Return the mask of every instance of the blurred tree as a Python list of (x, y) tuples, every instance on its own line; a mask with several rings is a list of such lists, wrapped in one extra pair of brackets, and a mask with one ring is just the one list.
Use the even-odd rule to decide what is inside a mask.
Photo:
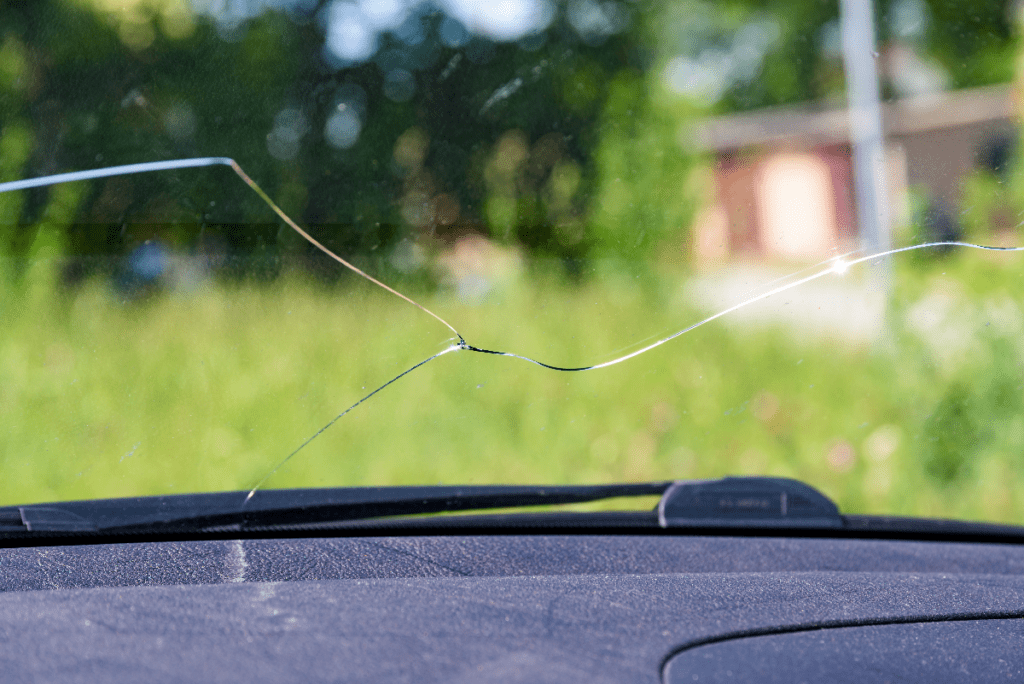
[[(580, 193), (593, 176), (592, 157), (609, 71), (623, 64), (642, 69), (645, 49), (628, 31), (626, 10), (609, 26), (572, 25), (570, 11), (541, 32), (501, 43), (470, 35), (464, 26), (427, 5), (412, 5), (401, 24), (379, 34), (375, 48), (361, 59), (342, 59), (332, 50), (328, 3), (295, 3), (286, 11), (264, 11), (254, 2), (244, 17), (196, 15), (179, 0), (124, 3), (49, 0), (0, 4), (0, 66), (0, 144), (5, 147), (4, 178), (44, 175), (58, 171), (187, 156), (232, 156), (333, 249), (387, 268), (389, 248), (405, 237), (447, 236), (473, 229), (563, 256), (583, 254), (585, 240), (574, 236), (587, 205)], [(223, 173), (187, 171), (112, 179), (90, 185), (70, 234), (75, 254), (121, 253), (131, 244), (156, 235), (169, 242), (186, 240), (196, 226), (238, 251), (274, 250), (290, 243), (266, 209), (244, 189), (226, 190)], [(5, 252), (23, 253), (52, 191), (46, 188), (4, 199)], [(488, 225), (500, 197), (492, 181), (495, 155), (506, 154), (512, 131), (519, 131), (528, 150), (504, 182), (512, 184), (513, 221), (503, 229)], [(558, 225), (568, 239), (552, 239)]]
[[(981, 241), (1000, 241), (1020, 231), (1024, 217), (1024, 161), (1020, 156), (1021, 144), (1019, 131), (1014, 135), (998, 136), (988, 140), (979, 153), (973, 173), (965, 179), (962, 218), (969, 238)], [(1021, 115), (1021, 93), (1024, 86), (1024, 54), (1015, 40), (992, 40), (992, 36), (1017, 36), (1024, 27), (1024, 14), (1019, 3), (1008, 3), (1001, 15), (993, 11), (989, 2), (988, 11), (975, 16), (946, 17), (953, 27), (946, 31), (955, 33), (947, 43), (948, 59), (953, 60), (966, 55), (965, 65), (971, 65), (964, 75), (976, 78), (997, 75), (1001, 81), (1009, 73), (1012, 79), (1017, 116)], [(1013, 46), (1015, 57), (1010, 57), (1000, 45)]]
[[(450, 241), (473, 231), (575, 263), (596, 252), (642, 261), (661, 240), (684, 238), (694, 203), (685, 190), (695, 154), (678, 143), (680, 126), (698, 114), (820, 99), (842, 92), (836, 3), (800, 0), (710, 2), (706, 0), (566, 0), (558, 4), (532, 3), (518, 26), (479, 3), (473, 19), (420, 2), (358, 4), (309, 0), (191, 4), (184, 0), (7, 0), (0, 4), (0, 176), (7, 179), (101, 166), (191, 156), (235, 157), (269, 193), (332, 248), (376, 271), (416, 267), (391, 257), (394, 246), (410, 241)], [(119, 178), (91, 184), (77, 202), (66, 244), (74, 254), (121, 254), (149, 236), (192, 248), (201, 242), (232, 253), (261, 254), (271, 276), (282, 252), (306, 250), (246, 188), (216, 169)], [(882, 40), (905, 40), (948, 72), (950, 83), (965, 87), (1000, 77), (996, 64), (1016, 47), (1004, 1), (981, 2), (963, 17), (938, 0), (888, 0), (879, 3)], [(0, 197), (0, 251), (19, 254), (29, 250), (54, 191), (41, 190)]]
[(604, 112), (605, 122), (597, 149), (598, 183), (590, 219), (596, 250), (603, 255), (623, 257), (633, 264), (668, 239), (685, 235), (701, 198), (693, 196), (689, 177), (695, 161), (695, 153), (679, 143), (679, 125), (693, 115), (692, 109), (664, 98), (646, 96), (645, 75), (622, 69), (612, 80)]

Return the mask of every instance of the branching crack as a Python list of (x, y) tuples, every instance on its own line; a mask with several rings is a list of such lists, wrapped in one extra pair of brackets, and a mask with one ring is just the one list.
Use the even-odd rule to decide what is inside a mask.
[[(469, 344), (451, 323), (414, 300), (370, 275), (336, 254), (315, 239), (284, 212), (242, 169), (233, 159), (222, 157), (206, 157), (135, 164), (53, 175), (10, 182), (0, 183), (0, 193), (86, 180), (141, 173), (213, 166), (228, 166), (291, 228), (306, 240), (342, 266), (419, 309), (445, 326), (456, 338), (448, 347), (408, 368), (364, 396), (334, 417), (275, 466), (249, 491), (246, 501), (287, 463), (340, 419), (383, 390), (433, 360), (450, 353), (465, 351), (514, 358), (554, 371), (563, 372), (582, 372), (613, 366), (655, 349), (695, 329), (738, 310), (805, 284), (832, 275), (843, 275), (849, 268), (860, 264), (877, 262), (894, 255), (918, 250), (957, 247), (997, 252), (1022, 252), (1024, 248), (1019, 246), (1003, 247), (983, 245), (959, 241), (936, 241), (905, 246), (857, 257), (858, 252), (851, 252), (818, 264), (809, 275), (777, 285), (752, 296), (634, 351), (597, 364), (578, 367), (562, 367), (509, 351), (486, 349)], [(520, 84), (518, 79), (495, 92), (485, 109), (495, 100), (511, 95)]]

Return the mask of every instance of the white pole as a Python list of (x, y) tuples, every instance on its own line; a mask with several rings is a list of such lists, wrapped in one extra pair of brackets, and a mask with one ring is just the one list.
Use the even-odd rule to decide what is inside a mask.
[[(872, 0), (841, 0), (840, 12), (844, 65), (847, 88), (849, 124), (852, 149), (857, 218), (861, 236), (861, 245), (869, 254), (885, 252), (891, 249), (888, 199), (886, 189), (886, 163), (876, 62), (877, 58)], [(884, 259), (883, 273), (887, 275), (891, 268), (889, 260)]]

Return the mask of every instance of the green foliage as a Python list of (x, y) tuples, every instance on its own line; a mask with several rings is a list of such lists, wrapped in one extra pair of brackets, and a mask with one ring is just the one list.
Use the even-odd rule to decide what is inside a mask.
[(987, 169), (976, 169), (965, 177), (963, 184), (963, 209), (958, 217), (964, 228), (964, 239), (989, 244), (996, 244), (1017, 241), (1024, 216), (1024, 166), (1019, 155), (1015, 154), (1007, 163), (1008, 167), (1000, 176)]
[[(512, 359), (461, 352), (445, 355), (401, 380), (339, 421), (270, 480), (269, 487), (477, 482), (570, 482), (709, 477), (748, 473), (799, 477), (824, 490), (847, 511), (1024, 520), (1022, 385), (1019, 305), (998, 317), (983, 307), (1010, 301), (990, 286), (977, 311), (951, 319), (969, 333), (989, 330), (969, 352), (928, 360), (944, 348), (908, 328), (895, 350), (867, 349), (773, 331), (749, 331), (713, 324), (615, 367), (579, 374), (559, 374)], [(0, 436), (1, 499), (6, 503), (250, 487), (311, 434), (367, 392), (447, 344), (447, 331), (406, 303), (372, 289), (324, 290), (293, 274), (263, 285), (214, 284), (130, 302), (96, 278), (71, 295), (57, 284), (52, 262), (40, 259), (22, 285), (2, 285), (0, 312), (7, 333), (0, 337), (0, 409), (7, 427)], [(560, 278), (535, 278), (478, 308), (440, 296), (415, 295), (457, 325), (473, 344), (511, 349), (568, 365), (591, 362), (655, 332), (676, 329), (700, 317), (671, 297), (654, 297), (625, 278), (570, 287)], [(951, 261), (928, 275), (902, 273), (913, 307), (944, 289), (939, 274), (954, 268), (966, 279), (984, 269)]]
[(1024, 322), (1020, 303), (1024, 297), (1024, 283), (1017, 276), (1021, 265), (1018, 257), (987, 259), (955, 249), (942, 258), (898, 261), (896, 297), (890, 316), (902, 358), (898, 382), (911, 382), (920, 389), (912, 411), (919, 431), (912, 435), (921, 460), (922, 472), (938, 486), (948, 488), (951, 493), (969, 490), (978, 477), (991, 477), (996, 468), (1018, 468), (1019, 454), (1024, 453), (1024, 369), (1022, 365)]
[[(957, 484), (968, 477), (977, 463), (990, 456), (992, 452), (1005, 454), (1019, 453), (1024, 444), (1021, 422), (1021, 414), (1024, 404), (1021, 390), (1024, 385), (1024, 373), (1020, 361), (1021, 346), (1018, 341), (999, 333), (992, 334), (986, 330), (978, 335), (986, 344), (982, 358), (966, 359), (956, 379), (951, 380), (925, 420), (922, 429), (925, 450), (924, 465), (927, 472), (943, 485)], [(936, 384), (941, 384), (941, 377), (935, 377)]]
[(1005, 0), (979, 0), (970, 4), (969, 11), (964, 11), (965, 7), (945, 0), (926, 0), (928, 19), (927, 32), (923, 38), (929, 54), (939, 59), (951, 75), (952, 87), (960, 88), (1007, 82), (1013, 79), (1015, 59), (1019, 44), (1014, 24), (1016, 10), (1014, 4)]
[(696, 163), (696, 154), (679, 144), (678, 133), (681, 123), (687, 119), (684, 105), (677, 105), (675, 109), (649, 94), (649, 79), (634, 71), (622, 70), (612, 79), (604, 111), (600, 142), (596, 152), (598, 176), (589, 226), (599, 255), (616, 257), (630, 264), (643, 264), (648, 262), (654, 248), (673, 237), (679, 243), (686, 237), (699, 198), (692, 196), (692, 184), (687, 182)]
[[(426, 242), (476, 232), (575, 262), (592, 254), (638, 260), (650, 254), (660, 240), (683, 238), (693, 212), (686, 177), (696, 160), (677, 143), (681, 127), (707, 110), (732, 111), (819, 99), (842, 91), (840, 63), (828, 39), (835, 34), (839, 4), (814, 0), (710, 3), (703, 0), (653, 0), (619, 7), (631, 18), (626, 28), (597, 39), (581, 37), (569, 19), (573, 4), (559, 5), (554, 22), (540, 37), (517, 44), (474, 39), (462, 48), (447, 47), (437, 36), (443, 14), (429, 10), (417, 16), (427, 38), (417, 46), (385, 33), (375, 57), (367, 62), (340, 64), (325, 60), (323, 26), (300, 13), (266, 11), (230, 30), (204, 15), (192, 15), (184, 1), (114, 5), (82, 0), (44, 0), (0, 4), (0, 174), (7, 179), (69, 169), (201, 155), (234, 156), (263, 187), (332, 248), (359, 261), (383, 267), (393, 247), (409, 240)], [(276, 218), (251, 198), (227, 189), (217, 172), (184, 172), (95, 183), (86, 191), (68, 228), (67, 248), (76, 255), (121, 254), (154, 235), (185, 248), (188, 235), (215, 235), (235, 254), (295, 252), (277, 239)], [(914, 39), (916, 48), (943, 64), (959, 87), (1001, 80), (1016, 44), (1003, 3), (992, 0), (964, 14), (938, 2), (927, 3), (927, 31)], [(6, 252), (24, 253), (49, 202), (48, 190), (0, 198)], [(668, 66), (676, 59), (703, 61), (726, 79), (706, 98), (667, 98)], [(357, 144), (342, 148), (329, 145), (325, 131), (340, 105), (354, 106), (362, 117)], [(412, 70), (414, 88), (410, 99), (388, 97), (386, 63)], [(423, 154), (412, 167), (398, 159), (398, 143), (410, 130), (423, 134)], [(882, 2), (877, 6), (882, 43), (891, 38), (886, 28), (896, 3)], [(247, 235), (231, 228), (241, 224), (258, 226)], [(281, 121), (295, 123), (281, 138)]]
[(924, 435), (930, 446), (924, 458), (924, 465), (927, 472), (943, 484), (949, 484), (967, 475), (970, 457), (980, 445), (981, 431), (972, 408), (976, 400), (965, 386), (957, 384), (951, 387), (940, 400), (924, 425)]
[[(32, 121), (27, 147), (35, 153), (4, 156), (5, 176), (34, 176), (53, 171), (56, 157), (62, 170), (212, 154), (236, 158), (251, 175), (330, 248), (365, 264), (384, 264), (395, 244), (470, 230), (521, 244), (529, 250), (571, 258), (584, 257), (589, 244), (584, 229), (596, 172), (594, 156), (610, 73), (622, 66), (639, 64), (648, 48), (643, 31), (619, 32), (594, 42), (562, 42), (554, 37), (571, 30), (561, 13), (550, 31), (552, 39), (530, 48), (476, 39), (465, 49), (445, 47), (436, 34), (443, 15), (434, 9), (420, 16), (427, 38), (418, 48), (387, 33), (377, 54), (413, 72), (412, 98), (391, 97), (386, 88), (387, 68), (375, 61), (338, 65), (326, 61), (322, 23), (305, 21), (300, 14), (268, 11), (228, 31), (207, 16), (189, 16), (181, 3), (141, 4), (123, 8), (70, 0), (0, 5), (0, 139), (26, 149), (23, 122)], [(236, 255), (278, 250), (274, 217), (265, 208), (225, 186), (217, 173), (187, 172), (98, 182), (90, 186), (67, 230), (69, 251), (76, 255), (122, 254), (152, 236), (188, 249), (187, 235), (215, 235)], [(48, 190), (5, 199), (4, 222), (9, 226), (8, 249), (25, 250), (48, 202)], [(359, 114), (358, 144), (332, 147), (325, 132), (339, 105)], [(398, 158), (398, 144), (409, 131), (421, 132), (424, 152), (411, 167)], [(507, 140), (518, 137), (524, 153), (509, 166)], [(241, 223), (255, 227), (246, 237), (231, 228)], [(488, 169), (507, 165), (503, 178)]]
[[(666, 4), (665, 16), (658, 28), (658, 43), (666, 57), (676, 55), (702, 62), (712, 70), (727, 71), (738, 62), (750, 58), (751, 50), (760, 55), (725, 81), (722, 93), (711, 87), (710, 104), (722, 112), (749, 110), (776, 105), (803, 103), (844, 97), (839, 1), (791, 0), (708, 2), (704, 0), (677, 0)], [(1019, 42), (1013, 23), (1013, 5), (1005, 0), (988, 0), (971, 4), (968, 12), (963, 5), (942, 0), (877, 0), (873, 3), (876, 22), (876, 38), (880, 53), (898, 42), (913, 50), (922, 61), (937, 63), (953, 88), (965, 88), (1011, 81)], [(921, 20), (910, 26), (900, 26), (899, 15)], [(891, 92), (890, 75), (882, 71), (883, 87)]]

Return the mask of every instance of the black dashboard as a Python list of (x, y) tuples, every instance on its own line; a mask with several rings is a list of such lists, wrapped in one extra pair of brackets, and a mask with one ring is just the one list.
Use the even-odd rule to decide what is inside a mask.
[(1005, 680), (1024, 678), (1024, 547), (1014, 544), (765, 536), (600, 534), (457, 534), (437, 535), (219, 539), (0, 548), (0, 651), (5, 681), (428, 682), (886, 681)]

